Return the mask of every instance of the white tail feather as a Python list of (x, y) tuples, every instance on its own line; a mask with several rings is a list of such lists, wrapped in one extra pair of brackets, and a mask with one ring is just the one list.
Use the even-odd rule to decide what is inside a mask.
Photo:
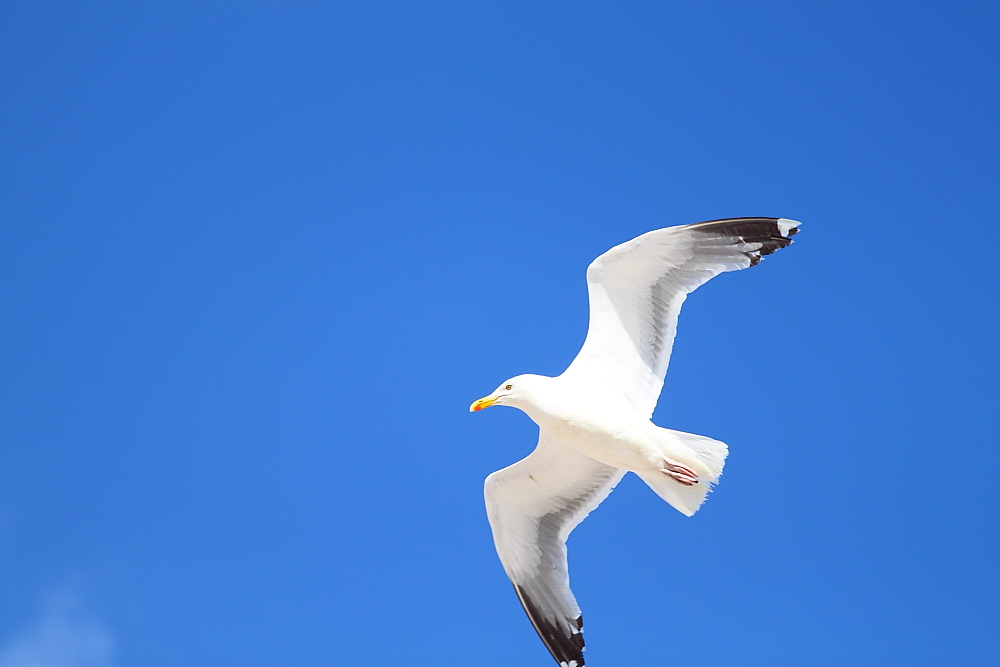
[(728, 447), (725, 443), (703, 436), (666, 429), (657, 428), (659, 438), (664, 448), (664, 454), (690, 467), (699, 474), (699, 483), (691, 486), (684, 485), (664, 473), (651, 471), (635, 472), (654, 492), (676, 509), (687, 516), (691, 516), (699, 509), (714, 484), (719, 481), (728, 452)]

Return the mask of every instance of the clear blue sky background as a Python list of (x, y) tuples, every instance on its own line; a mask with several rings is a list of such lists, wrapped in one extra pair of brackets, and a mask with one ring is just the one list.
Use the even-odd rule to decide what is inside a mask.
[(584, 267), (606, 248), (658, 227), (730, 216), (784, 216), (805, 222), (796, 243), (751, 271), (721, 276), (688, 300), (656, 422), (726, 440), (733, 450), (722, 483), (699, 514), (687, 520), (631, 477), (570, 539), (571, 578), (586, 615), (590, 665), (983, 665), (1000, 663), (998, 433), (998, 202), (1000, 131), (998, 8), (993, 2), (856, 2), (31, 2), (10, 0), (0, 8), (0, 665), (186, 666), (243, 665), (548, 665), (551, 660), (524, 616), (495, 556), (480, 493), (485, 475), (529, 453), (536, 428), (517, 410), (468, 414), (468, 404), (515, 373), (561, 373), (583, 341), (587, 318)]

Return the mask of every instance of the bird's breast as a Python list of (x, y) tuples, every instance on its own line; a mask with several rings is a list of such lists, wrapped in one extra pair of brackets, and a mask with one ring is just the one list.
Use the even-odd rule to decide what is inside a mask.
[(549, 427), (561, 438), (584, 455), (611, 466), (633, 470), (640, 470), (648, 468), (655, 457), (655, 448), (645, 433), (645, 424), (617, 419), (599, 419), (592, 415), (582, 414), (568, 417)]

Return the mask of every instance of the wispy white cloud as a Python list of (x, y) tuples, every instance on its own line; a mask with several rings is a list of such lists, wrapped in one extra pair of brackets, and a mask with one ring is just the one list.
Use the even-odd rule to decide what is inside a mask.
[(111, 667), (114, 648), (113, 637), (105, 625), (85, 604), (82, 596), (76, 588), (65, 588), (44, 598), (40, 612), (35, 620), (20, 632), (7, 641), (0, 649), (0, 667)]

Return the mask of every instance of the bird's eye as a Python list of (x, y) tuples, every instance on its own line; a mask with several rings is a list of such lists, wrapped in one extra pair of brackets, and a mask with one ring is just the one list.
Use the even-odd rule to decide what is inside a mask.
[(505, 386), (505, 390), (510, 390), (512, 389), (512, 385), (510, 384), (509, 384)]

